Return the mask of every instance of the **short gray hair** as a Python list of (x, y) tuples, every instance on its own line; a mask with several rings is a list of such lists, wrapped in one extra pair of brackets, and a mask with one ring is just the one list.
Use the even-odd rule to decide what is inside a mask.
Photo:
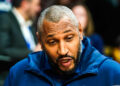
[(44, 10), (41, 14), (41, 15), (38, 20), (38, 25), (37, 23), (38, 27), (37, 26), (38, 30), (37, 28), (39, 35), (40, 33), (40, 36), (43, 31), (43, 23), (44, 19), (45, 19), (52, 22), (59, 22), (61, 18), (65, 17), (65, 16), (69, 18), (72, 24), (76, 26), (78, 28), (79, 25), (77, 20), (75, 16), (72, 11), (68, 8), (64, 6), (60, 5), (55, 5), (51, 6)]

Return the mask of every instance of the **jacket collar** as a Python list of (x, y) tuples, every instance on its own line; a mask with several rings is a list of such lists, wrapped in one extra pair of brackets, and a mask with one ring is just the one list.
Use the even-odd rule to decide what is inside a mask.
[(80, 74), (81, 75), (89, 73), (96, 74), (98, 73), (98, 70), (100, 66), (102, 63), (103, 61), (104, 63), (104, 60), (108, 59), (104, 56), (97, 50), (92, 46), (90, 40), (87, 38), (85, 36), (83, 41), (82, 41), (85, 47), (82, 53), (79, 66)]
[[(84, 47), (83, 48), (82, 54), (81, 55), (79, 64), (76, 70), (76, 73), (78, 73), (78, 75), (91, 74), (97, 74), (98, 72), (99, 66), (103, 63), (101, 62), (105, 62), (103, 61), (107, 59), (107, 58), (100, 54), (95, 48), (91, 46), (90, 41), (88, 38), (84, 37), (83, 44)], [(29, 56), (28, 60), (29, 62), (27, 70), (33, 72), (37, 74), (42, 75), (46, 77), (45, 73), (44, 75), (44, 70), (48, 70), (51, 69), (51, 68), (48, 61), (47, 56), (44, 51), (40, 51), (42, 52), (37, 52), (30, 54), (29, 54), (28, 58)]]

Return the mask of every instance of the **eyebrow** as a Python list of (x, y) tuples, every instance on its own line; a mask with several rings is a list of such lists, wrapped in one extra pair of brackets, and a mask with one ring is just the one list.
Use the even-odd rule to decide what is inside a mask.
[[(71, 30), (67, 30), (62, 33), (67, 33), (73, 31)], [(51, 34), (46, 37), (52, 37), (56, 34)]]
[(56, 34), (50, 34), (52, 35), (48, 35), (47, 37), (52, 37)]
[(67, 33), (73, 31), (71, 30), (68, 30), (64, 31), (64, 33)]

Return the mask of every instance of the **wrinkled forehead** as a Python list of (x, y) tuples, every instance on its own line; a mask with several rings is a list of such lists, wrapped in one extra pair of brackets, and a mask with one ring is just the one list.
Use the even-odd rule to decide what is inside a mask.
[(43, 33), (45, 34), (52, 33), (56, 32), (55, 33), (57, 32), (61, 32), (66, 30), (70, 30), (77, 31), (77, 27), (76, 26), (72, 24), (71, 20), (68, 18), (62, 18), (59, 22), (55, 22), (49, 21), (45, 19), (44, 18), (43, 25)]

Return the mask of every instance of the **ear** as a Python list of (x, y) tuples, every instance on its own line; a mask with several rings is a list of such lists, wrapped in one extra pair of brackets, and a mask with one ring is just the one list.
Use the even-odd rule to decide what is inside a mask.
[(79, 22), (79, 26), (78, 29), (79, 27), (80, 37), (82, 41), (83, 39), (83, 30), (80, 23)]
[(40, 36), (38, 32), (36, 32), (36, 37), (37, 35), (38, 42), (41, 46), (42, 50), (43, 49), (41, 40)]

